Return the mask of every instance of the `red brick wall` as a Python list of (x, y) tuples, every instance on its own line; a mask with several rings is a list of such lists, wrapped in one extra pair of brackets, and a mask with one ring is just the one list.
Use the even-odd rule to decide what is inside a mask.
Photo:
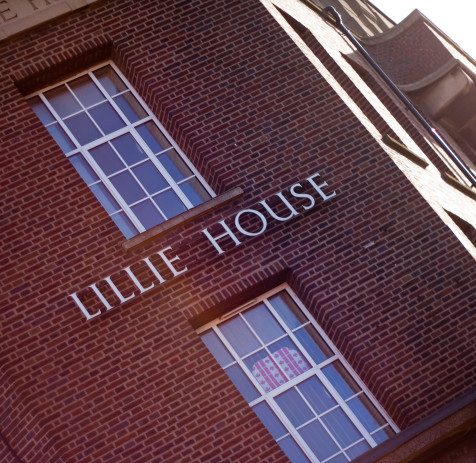
[[(257, 1), (183, 1), (107, 1), (79, 11), (2, 44), (0, 88), (0, 167), (2, 171), (2, 311), (3, 335), (0, 341), (5, 379), (0, 385), (2, 398), (1, 432), (23, 462), (285, 462), (284, 456), (195, 334), (190, 320), (209, 309), (269, 288), (261, 282), (286, 279), (397, 423), (404, 428), (469, 389), (474, 383), (475, 362), (470, 340), (474, 340), (474, 261), (324, 80), (316, 72)], [(28, 106), (19, 90), (41, 84), (44, 73), (57, 78), (108, 52), (218, 194), (237, 185), (245, 190), (244, 198), (190, 224), (147, 246), (128, 253), (122, 249), (123, 237)], [(219, 256), (199, 230), (227, 218), (269, 196), (318, 171), (338, 196), (285, 223), (271, 222), (267, 232)], [(102, 279), (170, 245), (188, 272), (87, 323), (68, 295)], [(117, 281), (125, 293), (130, 290), (126, 281)], [(168, 280), (172, 274), (159, 265)]]

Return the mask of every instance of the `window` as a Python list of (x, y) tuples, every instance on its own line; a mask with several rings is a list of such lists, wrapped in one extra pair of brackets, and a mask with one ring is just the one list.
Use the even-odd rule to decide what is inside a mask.
[(225, 372), (253, 409), (270, 433), (293, 463), (309, 462), (344, 463), (351, 460), (394, 435), (397, 429), (372, 397), (358, 378), (288, 287), (284, 285), (264, 296), (237, 314), (233, 313), (207, 325), (200, 330), (201, 338)]
[(169, 219), (203, 202), (212, 196), (212, 191), (203, 181), (175, 143), (111, 62), (30, 96), (28, 101), (37, 115), (124, 235), (129, 238)]

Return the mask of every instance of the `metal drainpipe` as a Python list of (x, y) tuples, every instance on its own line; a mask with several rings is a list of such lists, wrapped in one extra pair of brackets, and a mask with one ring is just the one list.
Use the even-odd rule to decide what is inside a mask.
[(331, 6), (324, 8), (324, 12), (328, 13), (335, 21), (335, 26), (354, 44), (357, 49), (385, 81), (394, 92), (421, 123), (441, 147), (450, 157), (470, 182), (473, 187), (476, 187), (476, 177), (464, 163), (458, 157), (439, 134), (435, 128), (431, 126), (409, 100), (385, 73), (346, 27), (343, 23), (340, 14)]

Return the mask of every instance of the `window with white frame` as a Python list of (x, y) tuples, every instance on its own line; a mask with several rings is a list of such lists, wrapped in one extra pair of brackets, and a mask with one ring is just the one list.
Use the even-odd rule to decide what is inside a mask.
[(114, 65), (108, 63), (94, 68), (59, 84), (31, 95), (28, 100), (34, 111), (127, 239), (165, 221), (209, 199), (213, 193), (165, 130)]
[(283, 285), (257, 299), (238, 313), (233, 312), (201, 328), (199, 332), (203, 341), (292, 463), (310, 462), (329, 463), (344, 463), (350, 461), (395, 434), (397, 428), (381, 408), (287, 285)]

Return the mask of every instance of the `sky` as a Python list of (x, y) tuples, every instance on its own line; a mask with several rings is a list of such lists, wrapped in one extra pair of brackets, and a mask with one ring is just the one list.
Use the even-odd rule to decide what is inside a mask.
[(395, 22), (399, 22), (407, 16), (415, 9), (417, 9), (428, 18), (471, 56), (476, 60), (476, 32), (474, 27), (476, 15), (476, 0), (369, 0)]

